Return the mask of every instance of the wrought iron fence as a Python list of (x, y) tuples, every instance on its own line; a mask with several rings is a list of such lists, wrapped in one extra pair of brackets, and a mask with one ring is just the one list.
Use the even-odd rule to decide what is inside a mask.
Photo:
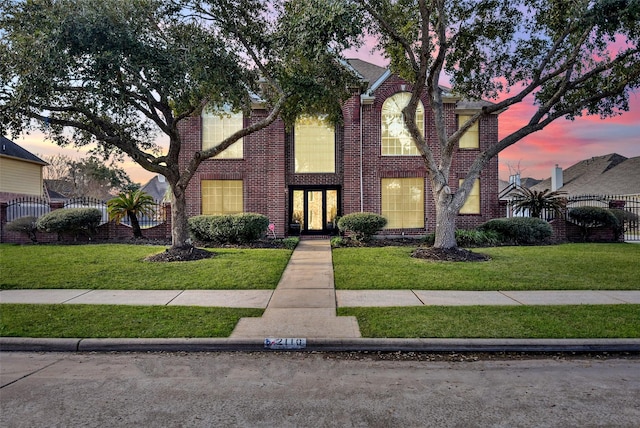
[(23, 197), (12, 200), (7, 203), (7, 222), (10, 222), (16, 219), (24, 217), (35, 217), (37, 218), (51, 211), (50, 205), (44, 198), (36, 197), (30, 197)]
[(102, 215), (100, 225), (107, 223), (109, 220), (107, 207), (107, 203), (104, 201), (96, 198), (88, 197), (77, 197), (67, 200), (64, 204), (64, 208), (94, 208), (99, 210)]
[[(19, 218), (32, 216), (38, 218), (52, 211), (50, 203), (44, 198), (27, 196), (15, 199), (8, 202), (6, 211), (7, 223)], [(63, 204), (63, 208), (96, 208), (102, 213), (101, 224), (109, 222), (107, 202), (99, 199), (88, 197), (77, 197), (68, 200)], [(156, 200), (152, 215), (147, 215), (139, 216), (138, 220), (141, 228), (146, 229), (163, 224), (166, 220), (162, 202)], [(126, 217), (120, 223), (131, 228), (130, 220)]]
[[(164, 203), (160, 201), (155, 201), (155, 205), (153, 206), (151, 215), (142, 215), (138, 216), (138, 221), (141, 229), (146, 229), (154, 227), (162, 224), (166, 222), (165, 211), (163, 208)], [(126, 226), (131, 227), (130, 219), (127, 217), (122, 219), (120, 223)]]
[[(640, 218), (640, 196), (630, 195), (597, 195), (582, 195), (572, 196), (567, 198), (567, 208), (563, 214), (563, 219), (567, 220), (569, 211), (573, 208), (580, 207), (597, 207), (623, 210), (630, 214), (623, 224), (625, 239), (627, 241), (640, 241), (640, 227), (638, 219)], [(550, 210), (543, 210), (541, 217), (549, 222), (557, 217), (556, 213)]]

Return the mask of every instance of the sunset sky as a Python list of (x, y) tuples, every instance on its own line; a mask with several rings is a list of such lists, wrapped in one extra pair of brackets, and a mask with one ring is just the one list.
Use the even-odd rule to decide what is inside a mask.
[[(556, 164), (566, 169), (577, 162), (592, 157), (615, 153), (628, 157), (640, 156), (640, 93), (631, 94), (630, 111), (618, 117), (602, 120), (598, 117), (584, 117), (571, 121), (559, 119), (543, 130), (529, 136), (499, 154), (500, 178), (507, 180), (511, 170), (519, 169), (523, 177), (542, 179), (550, 177), (552, 167)], [(83, 157), (86, 153), (73, 148), (61, 148), (50, 142), (44, 141), (42, 135), (35, 133), (13, 139), (17, 143), (34, 154), (45, 155), (63, 153), (72, 157)], [(530, 117), (533, 111), (533, 105), (525, 100), (522, 104), (510, 107), (507, 111), (501, 114), (499, 120), (499, 137), (502, 138), (522, 126)], [(128, 159), (122, 166), (134, 181), (143, 184), (155, 176)], [(384, 67), (387, 62), (381, 56), (369, 53), (370, 47), (365, 47), (358, 51), (347, 52), (346, 58), (359, 58)]]

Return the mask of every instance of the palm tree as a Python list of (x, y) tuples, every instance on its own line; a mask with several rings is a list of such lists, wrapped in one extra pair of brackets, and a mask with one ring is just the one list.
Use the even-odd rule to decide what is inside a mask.
[(138, 215), (144, 215), (151, 216), (155, 214), (155, 202), (152, 196), (140, 190), (125, 193), (121, 193), (116, 197), (108, 201), (107, 205), (110, 220), (114, 220), (118, 225), (127, 216), (132, 226), (134, 238), (143, 238), (138, 219)]
[(541, 191), (531, 190), (525, 187), (520, 187), (515, 190), (512, 202), (514, 209), (514, 213), (528, 211), (531, 217), (540, 218), (543, 211), (548, 210), (553, 211), (558, 217), (566, 207), (567, 200), (565, 196), (567, 192), (545, 190)]

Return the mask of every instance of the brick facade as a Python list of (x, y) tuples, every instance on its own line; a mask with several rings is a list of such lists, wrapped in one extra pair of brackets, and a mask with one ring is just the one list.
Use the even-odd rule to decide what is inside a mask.
[[(376, 87), (368, 103), (361, 102), (361, 93), (355, 92), (342, 106), (343, 123), (336, 127), (336, 173), (319, 173), (297, 174), (295, 168), (293, 133), (285, 129), (284, 122), (278, 120), (263, 130), (244, 138), (244, 159), (210, 159), (203, 161), (187, 189), (187, 216), (201, 215), (201, 180), (224, 179), (243, 180), (244, 211), (261, 213), (269, 217), (278, 236), (286, 236), (289, 230), (291, 189), (336, 188), (340, 191), (339, 215), (363, 211), (381, 213), (381, 179), (386, 178), (402, 178), (425, 177), (425, 229), (385, 230), (389, 234), (423, 234), (435, 229), (435, 209), (423, 159), (419, 156), (381, 156), (381, 109), (385, 100), (396, 93), (411, 91), (410, 84), (395, 76), (390, 76)], [(457, 221), (458, 228), (471, 228), (500, 215), (498, 200), (498, 160), (494, 157), (480, 175), (481, 193), (481, 212), (477, 215), (460, 215)], [(478, 153), (498, 141), (498, 118), (494, 115), (481, 119), (479, 126), (480, 144), (479, 150), (462, 150), (456, 154), (450, 178), (452, 190), (458, 185), (458, 179), (463, 178)], [(180, 129), (183, 140), (181, 156), (181, 168), (202, 146), (202, 118), (194, 117), (182, 122)], [(425, 95), (421, 101), (425, 107), (425, 130), (428, 144), (437, 145), (433, 115), (428, 106), (428, 99)], [(445, 104), (446, 124), (449, 135), (457, 129), (456, 105), (453, 101)], [(262, 119), (267, 111), (256, 109), (245, 120), (245, 126)]]

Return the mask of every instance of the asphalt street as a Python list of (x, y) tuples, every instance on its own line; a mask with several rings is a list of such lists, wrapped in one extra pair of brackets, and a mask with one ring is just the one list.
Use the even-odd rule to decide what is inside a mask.
[(450, 355), (445, 358), (426, 355), (392, 354), (340, 353), (282, 352), (140, 353), (38, 353), (4, 352), (0, 354), (0, 427), (127, 427), (131, 426), (186, 427), (240, 426), (245, 427), (429, 427), (637, 427), (640, 420), (640, 360), (639, 356), (599, 358), (550, 356), (545, 358), (527, 356), (507, 359), (496, 356)]

